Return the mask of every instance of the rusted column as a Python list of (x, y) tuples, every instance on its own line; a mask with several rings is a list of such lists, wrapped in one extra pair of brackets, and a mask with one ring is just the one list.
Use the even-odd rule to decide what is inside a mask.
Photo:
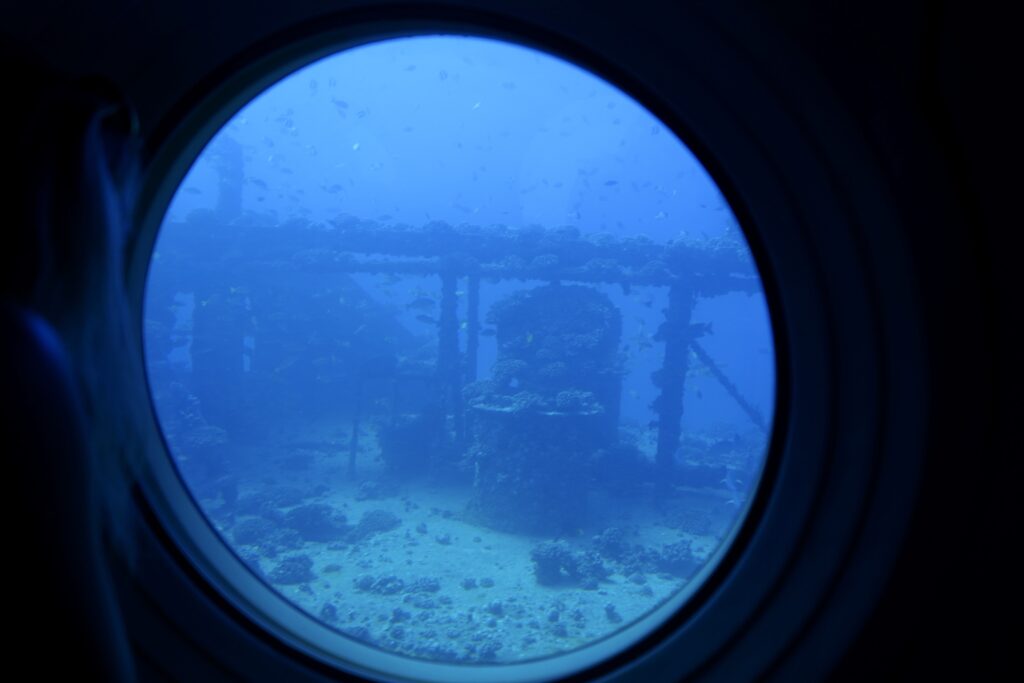
[(245, 351), (246, 322), (249, 316), (241, 302), (228, 294), (228, 286), (214, 281), (206, 287), (196, 288), (191, 353), (194, 391), (200, 400), (204, 417), (211, 423), (228, 430), (245, 429), (250, 419), (243, 409), (243, 396), (239, 395), (245, 385), (243, 358)]
[(459, 324), (457, 316), (457, 272), (452, 268), (443, 268), (441, 274), (442, 294), (440, 308), (437, 369), (439, 382), (445, 394), (445, 412), (452, 416), (457, 439), (460, 443), (463, 437), (462, 388), (458, 338)]
[(660, 394), (650, 406), (658, 415), (658, 432), (656, 458), (656, 465), (660, 473), (659, 482), (667, 486), (673, 466), (674, 455), (679, 446), (686, 376), (688, 368), (688, 354), (691, 333), (690, 326), (695, 300), (694, 292), (687, 286), (678, 282), (670, 287), (668, 306), (665, 310), (665, 319), (656, 337), (665, 344), (665, 353), (662, 368), (652, 373), (652, 381), (660, 390)]
[(465, 360), (464, 382), (469, 383), (475, 381), (477, 377), (477, 369), (480, 325), (479, 314), (480, 279), (478, 275), (472, 274), (468, 276), (467, 289), (467, 336)]

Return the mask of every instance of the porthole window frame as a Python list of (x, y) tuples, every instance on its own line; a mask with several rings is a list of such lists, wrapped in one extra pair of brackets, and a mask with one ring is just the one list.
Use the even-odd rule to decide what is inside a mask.
[[(205, 142), (242, 106), (278, 79), (326, 55), (373, 40), (434, 33), (488, 37), (534, 47), (577, 64), (627, 92), (674, 130), (705, 166), (735, 211), (762, 274), (775, 337), (777, 370), (775, 426), (765, 471), (749, 513), (723, 560), (689, 600), (653, 632), (609, 658), (581, 670), (565, 654), (532, 664), (469, 665), (423, 664), (344, 639), (359, 651), (350, 659), (301, 638), (280, 625), (299, 618), (305, 626), (319, 622), (279, 598), (277, 607), (253, 604), (252, 594), (272, 591), (234, 556), (195, 505), (170, 462), (154, 414), (152, 452), (142, 490), (168, 536), (181, 548), (199, 577), (221, 594), (246, 618), (296, 652), (297, 671), (319, 675), (301, 662), (316, 661), (368, 679), (479, 680), (484, 668), (492, 681), (573, 680), (601, 676), (675, 679), (700, 675), (726, 680), (753, 678), (783, 666), (785, 648), (807, 636), (802, 627), (830, 600), (843, 599), (840, 581), (865, 579), (865, 574), (844, 572), (883, 509), (902, 526), (909, 517), (909, 500), (898, 487), (913, 491), (917, 452), (894, 464), (891, 451), (902, 443), (912, 449), (924, 417), (911, 406), (898, 430), (892, 427), (893, 402), (922, 380), (913, 359), (895, 369), (883, 327), (901, 312), (912, 310), (912, 287), (900, 291), (895, 301), (879, 302), (878, 283), (898, 280), (906, 258), (897, 248), (880, 263), (866, 263), (865, 250), (881, 231), (898, 223), (879, 188), (845, 183), (836, 165), (858, 169), (855, 178), (870, 178), (872, 160), (841, 134), (813, 129), (784, 86), (711, 18), (691, 14), (673, 54), (674, 80), (652, 66), (651, 55), (631, 63), (623, 43), (609, 50), (607, 35), (593, 43), (534, 24), (485, 12), (457, 12), (426, 8), (400, 22), (370, 13), (299, 25), (269, 38), (211, 74), (150, 138), (153, 154), (147, 166), (140, 234), (129, 262), (129, 282), (140, 321), (146, 271), (159, 226), (174, 190)], [(844, 403), (877, 400), (875, 420), (844, 424)], [(866, 605), (846, 605), (849, 630), (863, 618)], [(891, 556), (899, 539), (898, 528), (879, 537)], [(839, 653), (822, 651), (818, 661), (801, 665), (824, 669)], [(836, 126), (852, 126), (834, 102)], [(402, 662), (400, 667), (381, 663), (377, 656)], [(730, 73), (728, 83), (714, 78), (715, 73)], [(816, 183), (820, 189), (811, 199), (806, 189)], [(827, 239), (814, 231), (828, 225)]]

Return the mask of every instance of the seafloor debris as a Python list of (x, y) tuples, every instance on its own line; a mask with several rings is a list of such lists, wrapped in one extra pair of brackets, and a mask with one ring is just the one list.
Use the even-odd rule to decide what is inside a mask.
[(605, 580), (610, 572), (595, 552), (573, 550), (564, 540), (540, 543), (531, 551), (531, 558), (535, 564), (535, 575), (538, 583), (542, 585), (570, 585), (588, 589), (596, 589), (601, 581)]
[(317, 576), (312, 572), (313, 561), (308, 555), (293, 555), (284, 558), (267, 576), (272, 583), (288, 585), (304, 583), (315, 580)]
[(296, 507), (285, 513), (283, 522), (286, 527), (295, 530), (305, 541), (331, 542), (343, 539), (351, 532), (352, 527), (346, 524), (346, 518), (331, 506), (323, 503), (314, 503)]

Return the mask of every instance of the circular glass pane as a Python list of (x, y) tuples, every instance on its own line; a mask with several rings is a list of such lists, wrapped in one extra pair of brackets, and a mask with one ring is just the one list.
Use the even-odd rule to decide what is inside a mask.
[(764, 463), (773, 409), (775, 352), (761, 282), (735, 217), (707, 172), (675, 135), (635, 100), (587, 71), (536, 50), (487, 39), (426, 35), (369, 44), (320, 60), (275, 84), (237, 113), (201, 152), (170, 203), (153, 256), (144, 306), (146, 355), (157, 412), (181, 479), (217, 533), (267, 587), (311, 616), (308, 629), (329, 629), (383, 652), (434, 662), (514, 664), (641, 637), (685, 601), (718, 561), (741, 522)]

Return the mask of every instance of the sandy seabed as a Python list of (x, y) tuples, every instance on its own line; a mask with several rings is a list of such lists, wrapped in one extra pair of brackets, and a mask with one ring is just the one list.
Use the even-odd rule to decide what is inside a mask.
[[(390, 483), (384, 475), (373, 438), (364, 438), (357, 462), (357, 479), (347, 476), (348, 453), (345, 449), (279, 447), (275, 452), (300, 456), (301, 466), (280, 467), (257, 452), (245, 455), (259, 463), (238, 486), (239, 498), (282, 487), (306, 492), (301, 504), (328, 504), (353, 524), (369, 512), (382, 511), (398, 517), (398, 526), (352, 542), (304, 541), (300, 546), (269, 555), (233, 540), (232, 529), (246, 516), (217, 514), (218, 500), (200, 500), (228, 544), (283, 597), (336, 630), (380, 648), (430, 660), (464, 662), (518, 662), (566, 652), (596, 642), (641, 618), (683, 588), (688, 581), (664, 572), (618, 573), (615, 561), (606, 563), (611, 572), (594, 590), (571, 585), (539, 585), (531, 552), (539, 544), (553, 539), (500, 532), (471, 522), (464, 514), (472, 488), (419, 482)], [(726, 528), (719, 523), (714, 533), (692, 534), (679, 519), (679, 506), (654, 510), (649, 498), (605, 499), (595, 501), (600, 520), (562, 541), (579, 551), (593, 550), (593, 538), (611, 526), (622, 530), (628, 543), (653, 548), (688, 540), (695, 556), (703, 560), (713, 555)], [(280, 583), (269, 578), (282, 560), (302, 555), (312, 560), (311, 580)], [(721, 492), (695, 491), (687, 494), (691, 510), (702, 505), (729, 514)], [(336, 435), (318, 435), (304, 428), (302, 443), (346, 443)]]

